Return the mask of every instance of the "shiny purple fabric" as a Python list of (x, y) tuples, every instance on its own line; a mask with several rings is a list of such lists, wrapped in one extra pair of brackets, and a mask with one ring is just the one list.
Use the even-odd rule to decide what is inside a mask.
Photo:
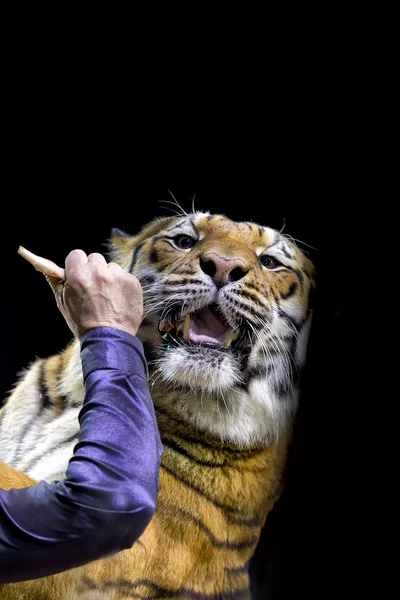
[(163, 451), (147, 381), (148, 373), (141, 342), (130, 334), (111, 328), (95, 328), (81, 337), (81, 356), (87, 396), (80, 414), (80, 435), (64, 481), (49, 483), (41, 482), (36, 486), (19, 490), (0, 491), (0, 583), (32, 579), (59, 572), (130, 547), (144, 531), (155, 510), (160, 459)]

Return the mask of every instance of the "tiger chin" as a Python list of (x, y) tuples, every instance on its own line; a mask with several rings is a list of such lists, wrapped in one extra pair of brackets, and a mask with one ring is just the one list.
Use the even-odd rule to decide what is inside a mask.
[[(114, 229), (109, 242), (109, 257), (138, 277), (144, 292), (144, 318), (138, 335), (144, 346), (149, 368), (149, 381), (164, 449), (160, 473), (160, 487), (155, 515), (137, 544), (113, 557), (36, 582), (0, 587), (0, 598), (18, 599), (23, 585), (28, 585), (33, 598), (126, 598), (138, 594), (142, 597), (181, 597), (203, 595), (218, 600), (223, 594), (250, 599), (248, 565), (269, 511), (279, 497), (291, 427), (298, 403), (301, 370), (304, 365), (312, 312), (310, 302), (315, 286), (314, 266), (292, 239), (272, 229), (250, 222), (234, 222), (223, 215), (196, 212), (153, 220), (134, 237)], [(0, 412), (0, 460), (34, 478), (51, 480), (64, 473), (78, 436), (78, 416), (84, 395), (78, 343), (74, 341), (59, 355), (35, 361), (23, 375)]]

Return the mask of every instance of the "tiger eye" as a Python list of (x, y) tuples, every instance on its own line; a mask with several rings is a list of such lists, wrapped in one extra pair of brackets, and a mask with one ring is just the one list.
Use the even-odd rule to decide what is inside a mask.
[(179, 248), (184, 249), (188, 249), (192, 248), (195, 244), (196, 241), (191, 237), (186, 235), (180, 235), (175, 238), (175, 242)]
[(263, 266), (269, 269), (273, 269), (277, 267), (280, 263), (274, 258), (270, 256), (266, 255), (260, 257), (260, 261)]

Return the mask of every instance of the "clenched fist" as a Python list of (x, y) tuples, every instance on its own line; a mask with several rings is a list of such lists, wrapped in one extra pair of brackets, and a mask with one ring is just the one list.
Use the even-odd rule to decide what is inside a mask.
[(141, 286), (137, 278), (123, 270), (120, 266), (113, 262), (107, 263), (105, 259), (101, 254), (93, 253), (88, 256), (81, 250), (72, 250), (65, 260), (65, 280), (61, 281), (57, 278), (46, 274), (46, 278), (54, 291), (58, 307), (75, 337), (79, 339), (86, 331), (96, 327), (111, 327), (136, 335), (143, 317), (143, 294)]

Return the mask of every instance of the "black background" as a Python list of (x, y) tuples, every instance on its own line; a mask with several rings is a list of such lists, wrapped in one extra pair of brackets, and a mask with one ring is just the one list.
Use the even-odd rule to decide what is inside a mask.
[(300, 413), (289, 464), (287, 488), (265, 530), (253, 566), (255, 600), (287, 598), (292, 593), (306, 592), (310, 597), (344, 576), (338, 573), (333, 548), (344, 532), (333, 482), (340, 468), (332, 451), (341, 421), (335, 403), (340, 390), (342, 403), (347, 401), (344, 390), (344, 309), (347, 292), (340, 246), (349, 238), (349, 216), (357, 211), (360, 145), (359, 99), (351, 68), (344, 69), (325, 59), (312, 64), (296, 62), (295, 55), (289, 67), (273, 70), (247, 64), (239, 73), (236, 65), (193, 73), (194, 68), (159, 60), (156, 66), (139, 67), (137, 62), (99, 60), (41, 68), (34, 64), (13, 74), (6, 87), (3, 120), (7, 132), (5, 170), (11, 184), (2, 208), (2, 290), (1, 399), (15, 382), (17, 372), (38, 356), (44, 357), (62, 349), (71, 335), (57, 310), (47, 281), (17, 254), (19, 244), (62, 265), (71, 248), (101, 252), (113, 226), (133, 234), (152, 217), (170, 214), (164, 200), (172, 200), (169, 189), (186, 210), (190, 210), (194, 193), (196, 209), (221, 212), (236, 220), (253, 220), (280, 230), (285, 223), (285, 232), (309, 245), (303, 247), (317, 264), (319, 278), (315, 313)]

